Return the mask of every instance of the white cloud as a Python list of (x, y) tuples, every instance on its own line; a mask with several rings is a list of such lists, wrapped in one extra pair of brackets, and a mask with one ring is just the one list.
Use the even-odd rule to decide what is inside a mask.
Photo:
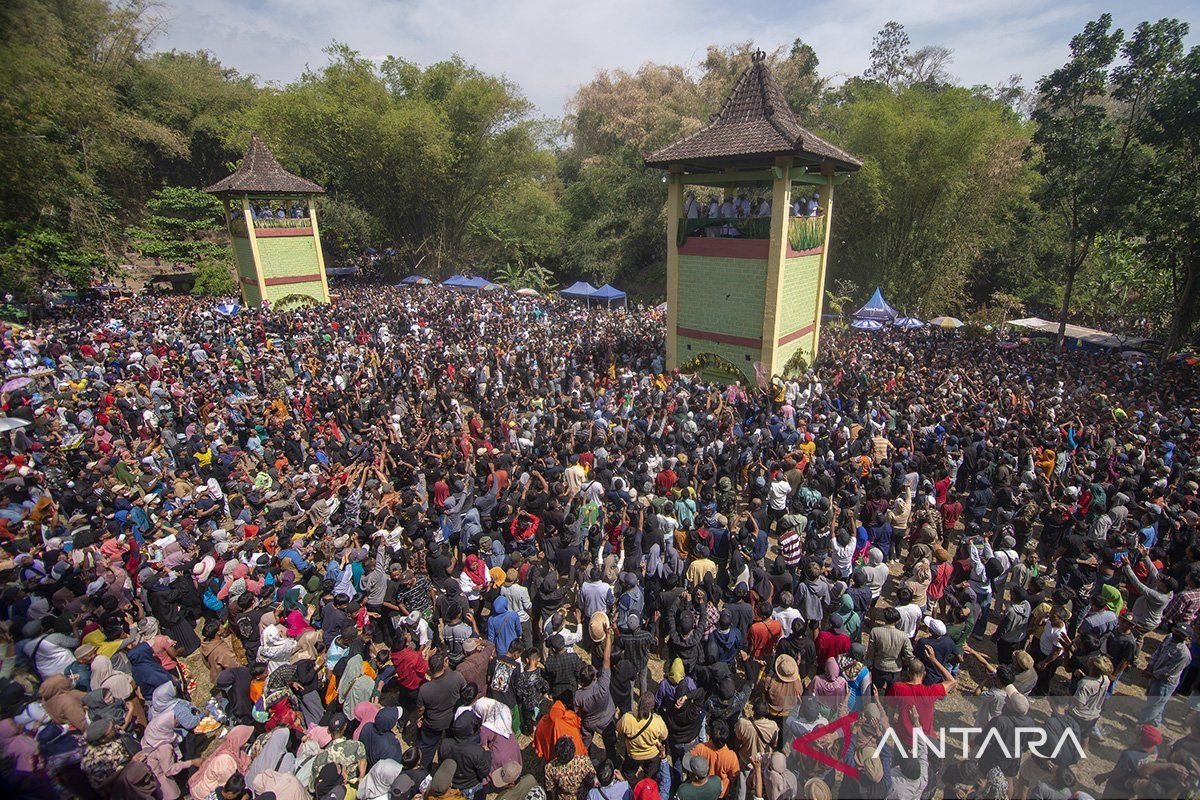
[[(297, 78), (305, 66), (324, 64), (323, 48), (336, 39), (373, 58), (394, 55), (426, 64), (456, 53), (488, 72), (504, 74), (520, 85), (544, 115), (558, 116), (567, 98), (600, 69), (635, 68), (647, 61), (694, 64), (708, 45), (752, 40), (767, 50), (801, 37), (816, 49), (825, 74), (857, 75), (866, 67), (872, 35), (890, 18), (905, 24), (914, 45), (942, 44), (956, 51), (951, 71), (966, 84), (995, 84), (1018, 72), (1028, 84), (1066, 59), (1068, 38), (1106, 9), (1090, 0), (1050, 4), (1040, 0), (769, 0), (748, 4), (696, 0), (686, 3), (620, 0), (597, 3), (533, 0), (504, 3), (463, 0), (264, 0), (248, 3), (229, 0), (165, 0), (166, 33), (156, 42), (160, 48), (209, 49), (225, 64), (281, 84)], [(1130, 29), (1142, 18), (1195, 17), (1196, 0), (1144, 0), (1133, 9), (1118, 10), (1116, 23)]]

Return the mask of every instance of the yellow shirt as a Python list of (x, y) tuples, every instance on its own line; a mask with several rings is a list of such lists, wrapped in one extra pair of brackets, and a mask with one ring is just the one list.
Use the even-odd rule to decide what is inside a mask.
[(632, 713), (624, 713), (618, 721), (617, 732), (626, 742), (627, 754), (634, 760), (645, 761), (658, 756), (660, 747), (668, 735), (668, 730), (662, 718), (657, 713), (652, 713), (649, 723), (645, 720), (636, 718)]
[(717, 565), (711, 560), (706, 558), (702, 558), (694, 561), (688, 566), (685, 577), (688, 584), (694, 586), (701, 584), (704, 580), (706, 576), (711, 575), (715, 578), (717, 574)]

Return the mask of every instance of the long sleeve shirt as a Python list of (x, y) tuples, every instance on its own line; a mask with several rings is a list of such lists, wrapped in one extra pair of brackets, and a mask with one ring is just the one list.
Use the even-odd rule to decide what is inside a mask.
[(374, 569), (362, 578), (360, 584), (362, 591), (366, 597), (366, 604), (371, 605), (379, 605), (384, 602), (388, 586), (388, 582), (384, 554), (384, 548), (381, 546), (376, 549)]
[(1173, 637), (1169, 637), (1160, 644), (1151, 657), (1147, 668), (1152, 674), (1154, 679), (1170, 684), (1177, 684), (1183, 672), (1188, 666), (1192, 659), (1188, 644), (1181, 641), (1175, 641)]
[(1143, 630), (1151, 630), (1157, 628), (1163, 617), (1164, 610), (1172, 599), (1172, 594), (1157, 591), (1149, 585), (1158, 578), (1158, 568), (1147, 559), (1148, 574), (1146, 583), (1139, 580), (1131, 567), (1126, 563), (1123, 568), (1126, 579), (1140, 594), (1130, 611), (1134, 624)]

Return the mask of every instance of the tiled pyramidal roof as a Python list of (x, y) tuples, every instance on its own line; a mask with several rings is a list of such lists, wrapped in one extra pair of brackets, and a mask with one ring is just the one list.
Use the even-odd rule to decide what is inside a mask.
[(756, 51), (751, 63), (741, 75), (720, 110), (704, 128), (647, 156), (644, 163), (652, 168), (689, 162), (720, 160), (733, 162), (750, 157), (795, 155), (810, 161), (831, 161), (838, 169), (855, 170), (861, 166), (861, 160), (812, 133), (801, 126), (765, 63), (765, 53)]
[(319, 185), (288, 172), (278, 161), (257, 134), (253, 134), (249, 146), (239, 167), (233, 173), (204, 190), (212, 194), (254, 192), (294, 194), (321, 194), (325, 191)]

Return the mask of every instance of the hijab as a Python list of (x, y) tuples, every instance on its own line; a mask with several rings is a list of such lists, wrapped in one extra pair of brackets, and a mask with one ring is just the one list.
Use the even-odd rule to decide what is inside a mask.
[(247, 772), (247, 782), (258, 796), (271, 791), (275, 796), (276, 800), (308, 800), (308, 793), (306, 789), (295, 775), (279, 771), (267, 770), (254, 775), (252, 779)]
[(365, 749), (368, 765), (374, 765), (385, 760), (402, 760), (404, 748), (393, 730), (400, 718), (399, 708), (389, 707), (378, 711), (371, 722), (363, 725), (358, 732), (359, 738)]
[(172, 709), (179, 700), (174, 684), (168, 681), (157, 687), (152, 694), (150, 707), (148, 711), (149, 715), (153, 717)]
[(509, 738), (514, 738), (512, 713), (508, 706), (492, 698), (486, 697), (479, 697), (471, 709), (481, 718), (483, 727), (502, 737)]
[(373, 702), (367, 701), (363, 701), (356, 704), (353, 709), (353, 717), (358, 723), (353, 739), (359, 740), (363, 727), (368, 725), (373, 722), (380, 710), (380, 706)]
[(193, 797), (204, 798), (223, 785), (235, 772), (245, 772), (249, 764), (249, 757), (243, 750), (254, 732), (253, 726), (240, 725), (231, 729), (219, 746), (203, 761), (199, 768), (188, 781), (189, 790)]
[(255, 779), (259, 774), (279, 769), (288, 753), (288, 747), (290, 739), (290, 729), (281, 727), (273, 730), (263, 738), (261, 749), (251, 762), (244, 774), (245, 781), (249, 785), (253, 785)]
[(358, 786), (358, 796), (364, 800), (381, 800), (388, 797), (392, 782), (403, 772), (403, 768), (398, 761), (388, 758), (379, 761), (372, 766)]
[(287, 635), (295, 639), (299, 639), (300, 635), (308, 631), (315, 631), (306, 621), (303, 614), (300, 610), (291, 610), (286, 617)]
[(111, 692), (114, 698), (119, 701), (127, 700), (133, 694), (133, 681), (129, 676), (115, 668), (112, 661), (108, 656), (96, 655), (91, 663), (90, 686), (92, 690), (106, 689)]
[(363, 672), (363, 656), (356, 655), (349, 659), (341, 677), (338, 682), (338, 696), (342, 705), (343, 713), (348, 717), (353, 717), (353, 709), (361, 702), (370, 701), (374, 693), (374, 680)]
[(128, 653), (133, 677), (144, 697), (153, 695), (155, 689), (164, 683), (170, 682), (170, 676), (158, 661), (149, 645), (144, 642), (140, 642), (129, 649)]
[(39, 695), (42, 705), (50, 719), (60, 725), (70, 725), (80, 732), (86, 731), (87, 721), (83, 692), (71, 688), (73, 679), (62, 673), (50, 676), (41, 684)]

